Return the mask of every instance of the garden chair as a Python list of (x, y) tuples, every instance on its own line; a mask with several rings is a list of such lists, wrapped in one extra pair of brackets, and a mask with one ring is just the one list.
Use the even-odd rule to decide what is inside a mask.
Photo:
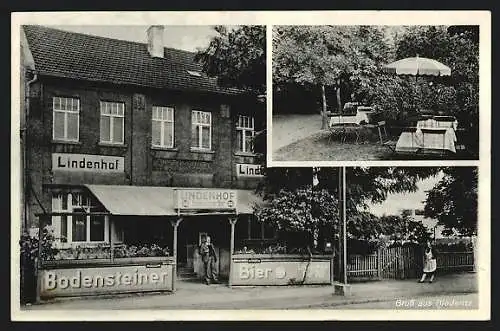
[(333, 137), (336, 136), (340, 137), (340, 140), (343, 140), (343, 138), (345, 135), (345, 126), (342, 124), (337, 124), (333, 125), (330, 125), (329, 127), (330, 133), (328, 141), (328, 143), (330, 143)]
[(355, 138), (355, 144), (359, 144), (358, 143), (360, 136), (360, 129), (362, 129), (362, 126), (357, 124), (351, 123), (347, 123), (349, 124), (344, 124), (344, 128), (343, 129), (341, 143), (345, 143), (346, 140), (348, 135), (354, 136)]
[[(380, 121), (378, 122), (377, 123), (377, 127), (380, 140), (380, 143), (383, 144), (386, 142), (384, 141), (388, 141), (388, 135), (386, 129), (386, 122), (384, 121)], [(383, 135), (382, 133), (383, 131)]]
[(397, 141), (396, 141), (389, 139), (386, 128), (386, 121), (378, 121), (376, 125), (380, 141), (380, 144), (385, 146), (390, 149), (392, 153), (393, 153), (397, 152), (395, 150)]

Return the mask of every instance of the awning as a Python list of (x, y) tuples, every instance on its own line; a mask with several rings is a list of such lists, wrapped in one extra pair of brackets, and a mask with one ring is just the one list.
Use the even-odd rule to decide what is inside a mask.
[[(176, 208), (176, 204), (175, 187), (134, 186), (118, 185), (85, 185), (112, 215), (143, 216), (173, 216), (178, 215)], [(256, 204), (262, 203), (262, 199), (254, 192), (250, 190), (235, 190), (237, 193), (237, 201), (236, 212), (239, 214), (253, 214), (253, 209)], [(212, 212), (217, 215), (218, 211), (215, 210)]]

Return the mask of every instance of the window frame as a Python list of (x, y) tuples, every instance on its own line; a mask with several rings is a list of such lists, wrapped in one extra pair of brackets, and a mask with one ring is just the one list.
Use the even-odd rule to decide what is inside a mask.
[[(265, 224), (265, 222), (261, 221), (254, 215), (249, 215), (247, 218), (247, 239), (254, 240), (264, 240), (275, 239), (277, 231), (273, 228)], [(268, 230), (271, 229), (272, 233), (272, 236), (267, 236), (266, 225)], [(259, 235), (254, 235), (256, 231)]]
[[(192, 109), (191, 116), (191, 130), (193, 130), (193, 125), (197, 124), (197, 128), (196, 128), (199, 132), (198, 142), (197, 146), (192, 146), (193, 142), (191, 138), (191, 148), (196, 150), (207, 151), (211, 151), (212, 149), (212, 113), (209, 111), (204, 111), (196, 109)], [(208, 127), (209, 129), (209, 147), (207, 148), (203, 147), (203, 134), (202, 136), (203, 131), (202, 128), (204, 127)], [(204, 114), (208, 114), (209, 118), (209, 124), (194, 121), (195, 116), (195, 112), (201, 115)]]
[[(61, 234), (62, 216), (52, 216), (52, 223), (55, 227), (57, 235), (56, 236), (57, 241), (64, 245), (81, 244), (106, 244), (110, 242), (109, 237), (110, 222), (108, 217), (104, 217), (103, 241), (92, 241), (90, 236), (91, 232), (90, 229), (93, 215), (85, 215), (86, 231), (86, 241), (73, 240), (73, 227), (74, 215), (66, 215), (66, 242), (61, 241), (61, 237), (57, 237)], [(54, 192), (52, 195), (52, 212), (73, 212), (76, 210), (85, 210), (88, 214), (93, 208), (91, 196), (83, 192), (77, 191), (71, 192)], [(67, 199), (66, 209), (63, 208), (62, 204), (63, 196), (66, 195)], [(73, 204), (73, 200), (76, 195), (77, 204)]]
[[(53, 134), (52, 136), (53, 140), (60, 141), (75, 142), (79, 142), (79, 133), (80, 107), (80, 99), (76, 97), (58, 96), (52, 96), (52, 122), (53, 126), (52, 130)], [(77, 114), (77, 139), (72, 139), (68, 138), (68, 114)], [(63, 138), (57, 137), (55, 135), (56, 113), (64, 113), (64, 121), (63, 128), (64, 136)], [(56, 109), (56, 102), (55, 104), (56, 99), (65, 100), (65, 105), (67, 105), (67, 100), (76, 100), (78, 108), (76, 111), (72, 109), (71, 110), (65, 109)], [(62, 104), (61, 102), (58, 104)]]
[[(100, 122), (100, 143), (106, 144), (119, 145), (123, 145), (125, 142), (124, 136), (125, 132), (125, 102), (114, 101), (100, 100), (100, 118), (99, 116)], [(110, 119), (109, 132), (110, 141), (104, 141), (101, 133), (102, 127), (102, 117), (107, 115)], [(122, 123), (121, 142), (114, 141), (114, 118), (122, 118)], [(121, 110), (123, 114), (119, 114), (103, 113), (103, 104), (114, 104), (121, 105), (121, 108), (118, 108), (118, 112)], [(109, 108), (105, 107), (105, 111)]]
[[(246, 143), (247, 133), (250, 132), (250, 136), (252, 139), (255, 135), (255, 120), (254, 116), (245, 115), (239, 114), (237, 120), (236, 124), (236, 128), (237, 136), (239, 131), (241, 131), (242, 137), (242, 146), (239, 146), (239, 140), (238, 143), (237, 152), (248, 153), (254, 153), (254, 147), (252, 143), (250, 149), (251, 150), (246, 150)], [(248, 119), (248, 123), (251, 123), (250, 126), (245, 126), (241, 124), (245, 122), (244, 119)]]
[[(162, 148), (174, 148), (175, 144), (175, 108), (172, 106), (155, 106), (155, 104), (152, 108), (152, 126), (155, 121), (160, 123), (160, 145), (155, 145), (152, 138), (151, 143), (151, 147)], [(170, 144), (165, 144), (165, 125), (171, 124), (172, 138)], [(161, 118), (155, 119), (154, 114), (155, 116), (155, 111), (161, 110)], [(165, 110), (167, 113), (166, 120), (164, 114)], [(171, 112), (171, 121), (169, 118), (169, 112)], [(152, 133), (153, 136), (153, 132)]]

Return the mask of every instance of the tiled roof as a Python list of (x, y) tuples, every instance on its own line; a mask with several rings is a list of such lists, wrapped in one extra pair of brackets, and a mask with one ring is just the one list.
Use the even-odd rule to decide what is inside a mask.
[(58, 77), (94, 81), (178, 90), (188, 90), (229, 94), (239, 94), (240, 90), (220, 87), (216, 82), (216, 78), (210, 78), (203, 75), (201, 77), (192, 75), (188, 71), (201, 71), (201, 64), (194, 62), (194, 53), (186, 51), (168, 48), (164, 48), (165, 58), (154, 58), (148, 53), (146, 44), (64, 31), (46, 27), (29, 25), (31, 26), (23, 26), (29, 47), (34, 59), (36, 69), (39, 74)]

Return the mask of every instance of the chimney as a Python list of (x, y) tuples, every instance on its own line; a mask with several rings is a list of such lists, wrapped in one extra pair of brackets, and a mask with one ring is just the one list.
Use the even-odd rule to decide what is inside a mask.
[(153, 25), (148, 28), (147, 32), (148, 44), (147, 46), (149, 54), (153, 57), (164, 58), (164, 47), (163, 40), (164, 26), (160, 25)]

